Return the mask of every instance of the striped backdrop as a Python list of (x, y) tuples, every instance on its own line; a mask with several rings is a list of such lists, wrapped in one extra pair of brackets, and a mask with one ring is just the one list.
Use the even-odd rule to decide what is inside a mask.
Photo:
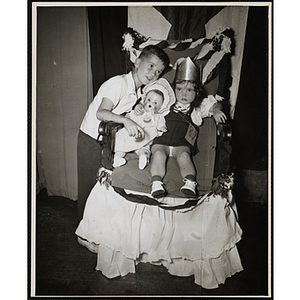
[[(233, 119), (237, 99), (243, 55), (248, 10), (248, 6), (229, 6), (216, 9), (208, 15), (207, 11), (208, 7), (190, 6), (186, 6), (186, 15), (180, 15), (176, 17), (176, 6), (168, 15), (166, 12), (168, 7), (157, 8), (152, 6), (128, 6), (128, 26), (147, 38), (147, 42), (140, 44), (140, 50), (148, 44), (157, 44), (166, 51), (170, 58), (171, 63), (173, 67), (178, 59), (189, 56), (196, 61), (205, 59), (202, 72), (202, 80), (205, 85), (209, 80), (209, 76), (221, 60), (225, 54), (224, 52), (209, 52), (210, 48), (209, 43), (215, 34), (216, 30), (220, 27), (229, 27), (233, 32), (233, 36), (235, 44), (234, 53), (231, 53), (231, 72), (232, 82), (229, 99), (230, 107), (230, 114)], [(192, 30), (184, 30), (192, 36), (185, 36), (183, 32), (179, 30), (180, 40), (174, 40), (169, 37), (176, 37), (175, 28), (180, 22), (187, 28), (192, 28)], [(172, 82), (174, 76), (174, 72), (169, 72), (165, 77)], [(131, 53), (130, 60), (134, 61), (139, 52), (134, 53), (136, 54)], [(201, 13), (204, 9), (206, 19), (200, 18)], [(199, 18), (195, 17), (195, 11), (199, 16)]]

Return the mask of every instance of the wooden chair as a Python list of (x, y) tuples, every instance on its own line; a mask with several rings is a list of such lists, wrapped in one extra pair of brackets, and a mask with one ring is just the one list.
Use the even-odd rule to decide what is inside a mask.
[[(220, 149), (224, 149), (224, 142), (230, 149), (231, 127), (229, 123), (216, 125), (213, 118), (206, 118), (199, 128), (199, 132), (197, 140), (198, 153), (193, 158), (197, 173), (198, 193), (204, 193), (210, 190), (213, 178), (219, 175), (220, 173), (229, 171), (230, 150), (224, 155), (226, 162), (226, 169), (221, 166), (216, 166), (218, 163), (217, 158), (221, 155), (216, 155)], [(137, 165), (138, 159), (134, 153), (127, 155), (127, 164), (114, 170), (112, 176), (112, 184), (117, 187), (133, 189), (139, 192), (150, 192), (150, 179), (149, 164), (144, 171), (139, 170)], [(207, 95), (219, 95), (225, 98), (224, 108), (227, 115), (226, 106), (226, 98), (229, 99), (229, 88), (231, 84), (230, 67), (230, 55), (225, 55), (214, 70), (210, 74), (208, 79), (203, 87)], [(114, 135), (120, 127), (121, 124), (101, 122), (99, 128), (99, 136), (98, 141), (103, 144), (102, 162), (102, 166), (109, 170), (113, 170), (112, 165), (114, 145)], [(182, 184), (182, 179), (180, 175), (177, 163), (174, 158), (169, 158), (167, 165), (167, 172), (164, 181), (167, 188), (167, 192), (173, 195), (178, 196), (182, 195), (179, 189)], [(198, 48), (187, 49), (183, 52), (170, 49), (164, 49), (170, 58), (170, 62), (174, 63), (179, 57), (194, 56), (199, 52), (199, 45)], [(208, 57), (194, 61), (201, 71), (208, 61)], [(163, 76), (170, 82), (173, 82), (175, 72), (173, 69)]]

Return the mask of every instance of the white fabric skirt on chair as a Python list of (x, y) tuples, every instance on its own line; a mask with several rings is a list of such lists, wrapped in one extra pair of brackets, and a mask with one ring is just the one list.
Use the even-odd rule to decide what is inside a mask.
[[(135, 267), (137, 263), (146, 262), (165, 266), (171, 275), (182, 276), (189, 276), (194, 275), (195, 283), (207, 289), (217, 288), (219, 284), (223, 284), (227, 278), (243, 270), (241, 262), (236, 245), (241, 238), (242, 231), (237, 221), (235, 209), (225, 199), (218, 196), (209, 195), (199, 200), (198, 205), (189, 209), (167, 210), (158, 206), (130, 202), (114, 191), (112, 187), (107, 188), (103, 185), (96, 183), (88, 198), (83, 218), (76, 231), (76, 236), (98, 245), (97, 263), (96, 270), (100, 270), (106, 277), (111, 278), (119, 276), (124, 276), (129, 273), (135, 273)], [(174, 198), (165, 198), (164, 202), (170, 205), (174, 205), (178, 199)]]

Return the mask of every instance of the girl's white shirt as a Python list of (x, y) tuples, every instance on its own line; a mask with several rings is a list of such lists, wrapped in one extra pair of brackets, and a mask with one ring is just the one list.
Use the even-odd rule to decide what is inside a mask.
[(199, 126), (202, 124), (203, 120), (203, 118), (210, 117), (214, 114), (213, 113), (211, 109), (214, 104), (218, 102), (217, 98), (218, 99), (222, 100), (223, 99), (219, 96), (214, 97), (213, 95), (208, 95), (208, 97), (204, 99), (203, 100), (200, 106), (200, 107), (194, 109), (191, 114), (191, 118), (195, 125)]

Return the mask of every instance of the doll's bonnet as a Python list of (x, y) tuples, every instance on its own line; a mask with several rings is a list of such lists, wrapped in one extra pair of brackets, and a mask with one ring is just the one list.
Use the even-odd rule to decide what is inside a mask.
[(142, 99), (144, 102), (145, 96), (149, 91), (154, 90), (158, 90), (162, 92), (164, 96), (164, 100), (162, 106), (158, 112), (159, 114), (166, 115), (169, 113), (171, 105), (175, 104), (175, 95), (173, 90), (171, 86), (167, 80), (163, 78), (161, 78), (156, 81), (146, 86), (145, 87), (143, 93)]

